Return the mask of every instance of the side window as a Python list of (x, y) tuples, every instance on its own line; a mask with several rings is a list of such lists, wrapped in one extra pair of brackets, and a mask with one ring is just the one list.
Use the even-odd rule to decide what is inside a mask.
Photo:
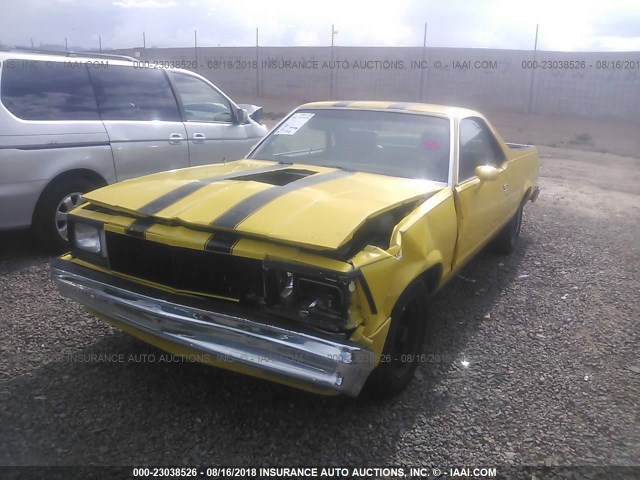
[(475, 177), (475, 167), (482, 165), (492, 165), (498, 167), (503, 163), (504, 157), (492, 133), (483, 121), (478, 118), (464, 118), (460, 124), (460, 132), (459, 169), (458, 176), (459, 182)]
[(91, 70), (91, 77), (93, 81), (100, 111), (103, 120), (155, 121), (181, 121), (176, 101), (164, 71), (150, 68), (138, 68), (111, 65), (107, 68)]
[(233, 118), (230, 105), (227, 99), (216, 90), (206, 83), (199, 79), (188, 75), (172, 72), (168, 74), (170, 75), (177, 93), (182, 103), (186, 117), (186, 121), (191, 122), (231, 122)]
[(24, 120), (100, 120), (87, 66), (75, 62), (71, 63), (12, 60), (7, 60), (2, 72), (1, 100), (8, 110), (16, 116)]

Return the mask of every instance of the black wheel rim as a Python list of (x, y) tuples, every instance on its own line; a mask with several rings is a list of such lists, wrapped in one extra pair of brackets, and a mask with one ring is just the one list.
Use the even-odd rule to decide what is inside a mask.
[(520, 233), (522, 221), (522, 211), (523, 210), (519, 209), (514, 218), (514, 219), (512, 227), (512, 231), (511, 240), (512, 246), (516, 244)]
[(393, 349), (391, 357), (391, 361), (394, 373), (397, 377), (402, 377), (410, 371), (416, 361), (415, 356), (418, 352), (420, 347), (419, 343), (420, 339), (417, 334), (419, 325), (421, 310), (417, 301), (414, 299), (407, 304), (402, 313), (393, 341)]

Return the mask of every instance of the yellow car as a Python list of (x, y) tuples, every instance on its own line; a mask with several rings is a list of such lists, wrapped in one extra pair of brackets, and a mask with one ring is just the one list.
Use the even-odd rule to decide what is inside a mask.
[(113, 325), (172, 354), (322, 394), (358, 395), (366, 382), (373, 392), (384, 397), (397, 393), (409, 384), (421, 354), (427, 321), (425, 306), (429, 296), (438, 290), (488, 242), (501, 253), (511, 253), (519, 236), (524, 204), (537, 198), (538, 154), (533, 146), (506, 144), (481, 114), (467, 109), (414, 103), (329, 101), (306, 104), (293, 111), (242, 160), (159, 173), (114, 184), (86, 194), (86, 202), (69, 216), (70, 253), (53, 262), (52, 274), (61, 292)]

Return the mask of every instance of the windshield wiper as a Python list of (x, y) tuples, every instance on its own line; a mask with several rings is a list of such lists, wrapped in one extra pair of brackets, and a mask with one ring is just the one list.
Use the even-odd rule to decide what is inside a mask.
[(320, 166), (329, 168), (333, 168), (349, 172), (355, 172), (356, 170), (342, 166), (338, 165), (334, 165), (320, 164), (322, 165), (317, 165)]
[(340, 165), (334, 165), (319, 163), (310, 163), (302, 161), (303, 162), (293, 162), (279, 161), (278, 164), (285, 165), (292, 165), (295, 163), (300, 163), (312, 166), (316, 166), (328, 168), (333, 168), (349, 172), (354, 172), (358, 170), (351, 169)]

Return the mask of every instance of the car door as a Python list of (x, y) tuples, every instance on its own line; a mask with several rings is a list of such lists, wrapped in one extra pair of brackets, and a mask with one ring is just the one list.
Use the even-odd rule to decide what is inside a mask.
[(250, 124), (239, 124), (235, 122), (235, 116), (230, 100), (212, 85), (198, 77), (180, 72), (170, 72), (169, 75), (182, 109), (188, 138), (191, 165), (200, 165), (240, 159), (246, 155), (253, 144), (257, 142), (255, 135), (251, 138)]
[[(508, 170), (504, 153), (487, 125), (480, 117), (469, 117), (461, 120), (459, 126), (458, 181), (455, 188), (460, 221), (456, 257), (456, 262), (464, 262), (489, 240), (507, 220), (509, 207), (508, 198)], [(500, 169), (497, 179), (489, 181), (481, 181), (475, 174), (476, 167), (481, 165), (491, 165)]]
[(110, 139), (117, 178), (119, 181), (146, 174), (188, 166), (188, 148), (186, 131), (182, 121), (176, 100), (164, 71), (160, 69), (146, 68), (111, 64), (106, 68), (94, 69), (90, 71), (102, 120)]

